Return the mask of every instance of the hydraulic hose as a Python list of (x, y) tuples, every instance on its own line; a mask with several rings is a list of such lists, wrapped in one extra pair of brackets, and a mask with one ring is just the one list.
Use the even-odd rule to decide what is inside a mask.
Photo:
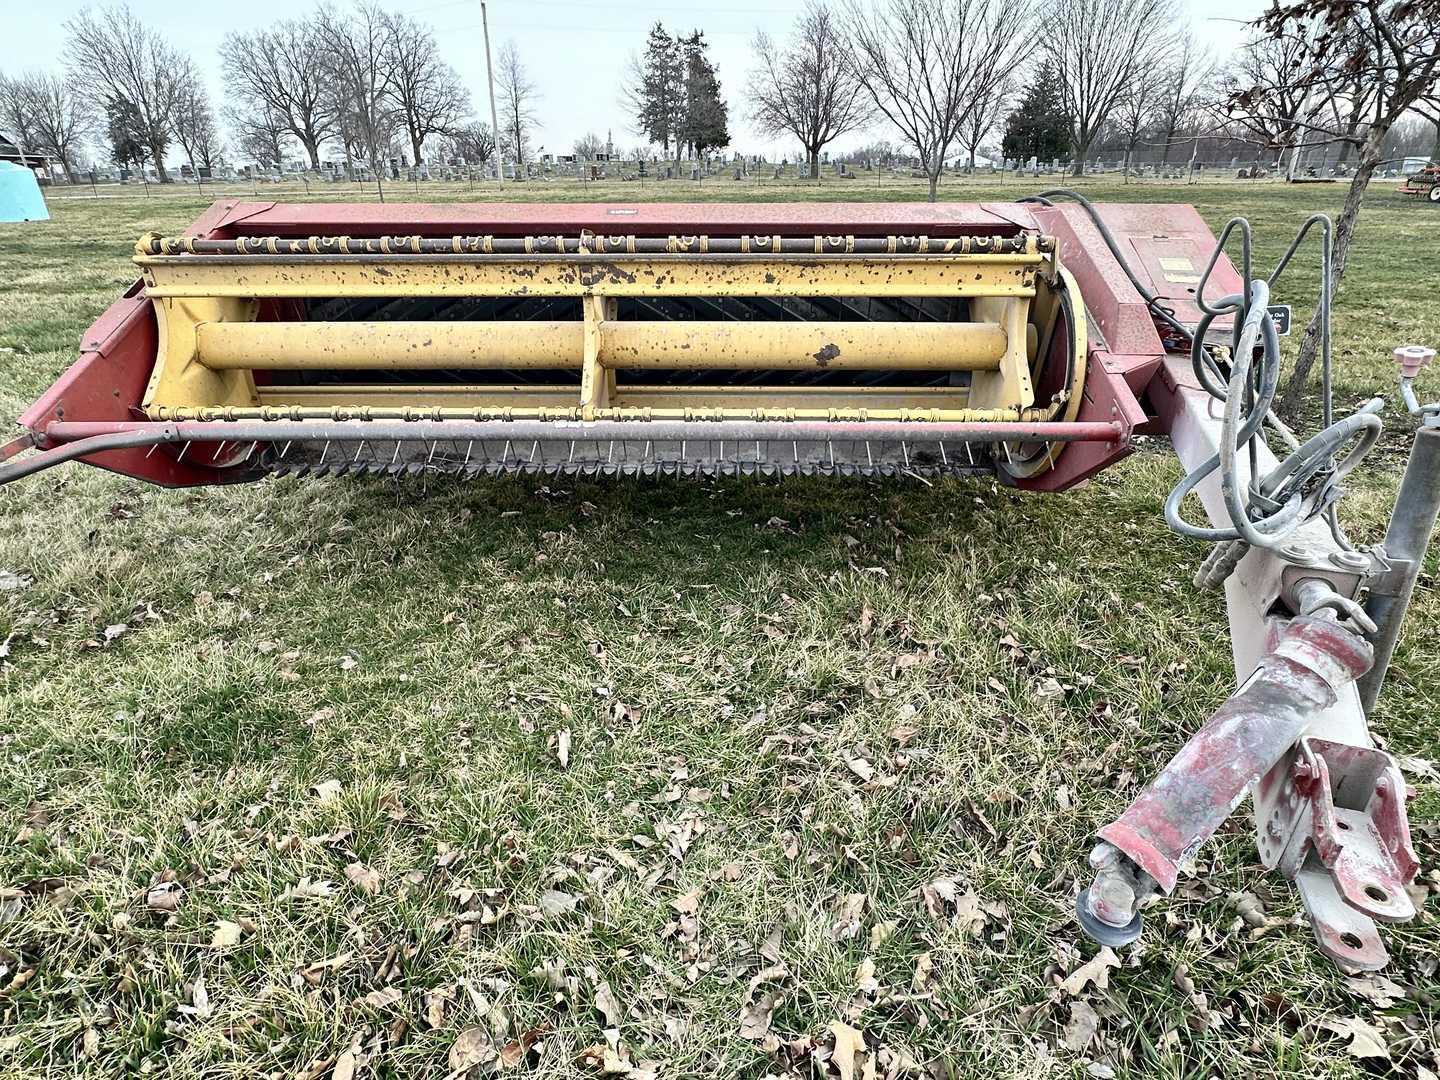
[[(1351, 548), (1336, 518), (1335, 505), (1342, 493), (1338, 482), (1358, 464), (1379, 438), (1381, 399), (1372, 400), (1353, 415), (1336, 422), (1333, 417), (1330, 303), (1333, 290), (1332, 227), (1328, 216), (1316, 214), (1307, 219), (1267, 279), (1253, 276), (1251, 230), (1245, 218), (1234, 218), (1224, 227), (1197, 286), (1195, 301), (1203, 315), (1193, 328), (1180, 321), (1137, 273), (1093, 203), (1070, 189), (1052, 189), (1020, 201), (1050, 206), (1058, 198), (1080, 205), (1117, 263), (1157, 319), (1191, 344), (1192, 366), (1203, 389), (1225, 405), (1219, 451), (1180, 480), (1165, 502), (1165, 518), (1172, 531), (1201, 540), (1277, 548), (1305, 521), (1323, 515), (1340, 545)], [(1271, 412), (1278, 387), (1281, 361), (1277, 330), (1268, 309), (1270, 292), (1311, 230), (1321, 230), (1320, 338), (1323, 430), (1302, 445)], [(1204, 290), (1232, 234), (1242, 237), (1241, 265), (1247, 291), (1207, 302)], [(1228, 525), (1202, 526), (1188, 521), (1181, 510), (1186, 496), (1218, 471)], [(1264, 477), (1257, 476), (1258, 448), (1263, 442), (1262, 428), (1268, 420), (1278, 431), (1292, 452)], [(1215, 319), (1231, 315), (1235, 319), (1229, 371), (1216, 357), (1205, 339)], [(1247, 453), (1250, 467), (1243, 477), (1238, 462)], [(1222, 560), (1232, 567), (1237, 558)]]

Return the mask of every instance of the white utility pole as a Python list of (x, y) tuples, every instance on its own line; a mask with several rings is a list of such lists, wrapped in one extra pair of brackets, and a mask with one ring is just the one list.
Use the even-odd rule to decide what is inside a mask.
[(492, 134), (496, 164), (497, 183), (503, 184), (503, 160), (495, 99), (493, 71), (488, 30), (488, 19), (485, 1), (481, 0), (482, 18), (487, 68), (487, 77), (492, 118)]

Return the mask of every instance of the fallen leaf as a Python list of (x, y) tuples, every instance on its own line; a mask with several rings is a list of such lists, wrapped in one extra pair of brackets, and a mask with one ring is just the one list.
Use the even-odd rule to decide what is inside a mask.
[(1344, 988), (1382, 1008), (1388, 1008), (1407, 996), (1405, 988), (1387, 977), (1376, 974), (1366, 976), (1346, 978), (1342, 984)]
[(1321, 1022), (1321, 1027), (1349, 1040), (1345, 1050), (1353, 1057), (1362, 1059), (1371, 1058), (1390, 1059), (1390, 1054), (1383, 1032), (1372, 1024), (1360, 1018), (1351, 1017)]
[(601, 981), (596, 985), (594, 995), (594, 1007), (602, 1014), (608, 1027), (618, 1027), (623, 1019), (624, 1012), (619, 1002), (611, 990), (607, 982)]
[(494, 1061), (498, 1056), (488, 1031), (483, 1027), (476, 1025), (462, 1031), (449, 1051), (448, 1064), (452, 1072), (461, 1072), (474, 1066)]
[(855, 1080), (857, 1059), (865, 1050), (865, 1045), (863, 1032), (840, 1021), (833, 1021), (829, 1027), (834, 1037), (834, 1046), (831, 1060), (838, 1071), (839, 1080)]
[(777, 1004), (783, 999), (783, 995), (776, 993), (765, 993), (756, 1000), (742, 1005), (740, 1016), (739, 1034), (741, 1038), (752, 1041), (759, 1041), (769, 1034), (771, 1028), (772, 1014)]
[(166, 881), (154, 885), (147, 891), (145, 901), (147, 906), (153, 910), (173, 912), (178, 909), (183, 893), (183, 887), (177, 881)]
[(343, 789), (341, 780), (332, 778), (312, 786), (311, 792), (316, 799), (322, 803), (328, 802), (339, 796)]
[(220, 919), (216, 924), (210, 946), (215, 949), (222, 949), (236, 946), (242, 939), (242, 927), (237, 923)]
[(200, 1018), (207, 1018), (211, 1015), (212, 1011), (203, 977), (197, 977), (192, 985), (190, 997), (194, 1015)]
[(914, 993), (924, 993), (931, 989), (935, 981), (935, 970), (933, 958), (931, 952), (924, 952), (917, 957), (911, 987)]
[(538, 905), (543, 915), (547, 918), (557, 918), (574, 912), (579, 903), (579, 897), (559, 890), (550, 890), (543, 891), (538, 899)]
[(542, 1024), (528, 1030), (502, 1048), (499, 1055), (501, 1063), (508, 1068), (512, 1068), (522, 1063), (533, 1046), (548, 1029), (549, 1024)]
[(381, 879), (378, 872), (362, 863), (357, 861), (346, 866), (344, 872), (346, 878), (355, 887), (367, 895), (374, 895), (380, 891)]
[(338, 1055), (334, 1068), (331, 1074), (331, 1080), (353, 1080), (356, 1071), (357, 1061), (355, 1053), (347, 1049)]
[(837, 904), (831, 931), (832, 939), (837, 941), (853, 939), (860, 933), (863, 915), (868, 901), (867, 895), (863, 893), (846, 894)]
[(1092, 982), (1097, 990), (1107, 990), (1110, 970), (1117, 968), (1122, 964), (1119, 958), (1109, 946), (1101, 948), (1094, 958), (1078, 967), (1061, 982), (1061, 990), (1072, 996), (1079, 996), (1087, 984)]
[(556, 735), (556, 753), (558, 761), (562, 769), (568, 768), (571, 747), (572, 735), (571, 729), (565, 728), (558, 731)]
[(1070, 1004), (1070, 1019), (1065, 1028), (1064, 1045), (1069, 1049), (1077, 1053), (1084, 1052), (1089, 1046), (1099, 1029), (1100, 1018), (1093, 1008), (1084, 1001), (1076, 1000)]
[(365, 1005), (378, 1009), (385, 1008), (401, 1000), (403, 993), (398, 987), (386, 987), (366, 994), (361, 1000)]
[(879, 990), (879, 984), (875, 974), (875, 964), (872, 958), (866, 957), (860, 964), (857, 970), (856, 981), (857, 988), (864, 993), (873, 994)]

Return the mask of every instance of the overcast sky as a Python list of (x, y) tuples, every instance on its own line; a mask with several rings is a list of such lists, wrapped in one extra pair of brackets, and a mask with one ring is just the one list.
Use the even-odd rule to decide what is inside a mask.
[[(618, 152), (639, 145), (616, 98), (627, 55), (642, 48), (650, 26), (659, 19), (671, 30), (704, 29), (729, 107), (732, 149), (780, 156), (796, 149), (785, 143), (769, 143), (754, 134), (745, 117), (744, 84), (751, 66), (750, 46), (757, 28), (783, 38), (804, 6), (806, 0), (719, 0), (715, 4), (613, 0), (490, 0), (488, 5), (492, 50), (512, 37), (541, 95), (536, 105), (541, 127), (533, 143), (551, 153), (569, 153), (576, 139), (588, 132), (612, 133)], [(184, 0), (131, 0), (134, 12), (192, 54), (204, 71), (217, 106), (222, 101), (223, 84), (215, 45), (227, 31), (254, 29), (310, 10), (305, 0), (247, 0), (243, 3)], [(0, 73), (58, 66), (63, 61), (64, 21), (87, 5), (78, 0), (38, 3), (25, 0), (0, 0)], [(470, 87), (476, 117), (489, 121), (479, 0), (397, 0), (387, 6), (410, 13), (435, 29), (442, 58), (452, 65)], [(1189, 7), (1192, 30), (1222, 60), (1243, 36), (1242, 24), (1262, 12), (1267, 0), (1181, 0)], [(839, 141), (844, 146), (858, 145), (865, 136), (852, 134)]]

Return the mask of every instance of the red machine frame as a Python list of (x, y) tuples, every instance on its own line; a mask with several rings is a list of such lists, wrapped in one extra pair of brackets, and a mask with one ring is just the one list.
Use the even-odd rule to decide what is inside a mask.
[[(1138, 932), (1139, 909), (1149, 896), (1173, 889), (1184, 863), (1252, 789), (1255, 794), (1257, 843), (1265, 863), (1297, 881), (1323, 950), (1347, 971), (1375, 969), (1387, 958), (1374, 923), (1413, 916), (1405, 887), (1417, 871), (1405, 818), (1405, 787), (1394, 762), (1372, 744), (1357, 682), (1372, 665), (1371, 643), (1325, 609), (1357, 601), (1376, 580), (1376, 564), (1342, 547), (1317, 519), (1279, 550), (1251, 549), (1225, 583), (1239, 690), (1119, 819), (1100, 831), (1096, 882), (1081, 898), (1081, 923), (1096, 936), (1123, 942)], [(1009, 235), (1032, 229), (1057, 237), (1061, 260), (1080, 285), (1090, 325), (1083, 405), (1075, 422), (1032, 425), (1023, 433), (1068, 443), (1052, 469), (1016, 484), (1051, 492), (1074, 486), (1131, 452), (1135, 434), (1167, 434), (1187, 471), (1216, 453), (1223, 425), (1215, 399), (1197, 381), (1180, 342), (1156, 317), (1155, 304), (1192, 327), (1202, 317), (1196, 297), (1216, 240), (1194, 208), (1168, 205), (1104, 205), (1098, 215), (1154, 297), (1140, 295), (1085, 207), (1068, 204), (860, 204), (330, 205), (222, 201), (197, 220), (186, 235), (202, 238), (421, 235), (617, 231), (646, 235), (751, 233)], [(78, 361), (20, 420), (27, 433), (0, 453), (0, 461), (32, 446), (50, 461), (73, 458), (169, 487), (228, 482), (253, 474), (208, 466), (204, 453), (184, 454), (191, 444), (215, 445), (290, 438), (355, 438), (342, 424), (308, 421), (167, 423), (145, 420), (137, 409), (156, 349), (156, 319), (138, 282), (85, 333)], [(932, 425), (903, 423), (904, 437), (1015, 439), (1017, 424)], [(1211, 295), (1240, 293), (1245, 282), (1223, 254), (1207, 275)], [(1213, 523), (1225, 520), (1219, 480), (1213, 475), (1197, 491)], [(481, 422), (435, 422), (432, 438), (484, 437)], [(1263, 450), (1256, 463), (1262, 474), (1276, 463)], [(685, 438), (686, 424), (671, 423), (672, 438)]]

